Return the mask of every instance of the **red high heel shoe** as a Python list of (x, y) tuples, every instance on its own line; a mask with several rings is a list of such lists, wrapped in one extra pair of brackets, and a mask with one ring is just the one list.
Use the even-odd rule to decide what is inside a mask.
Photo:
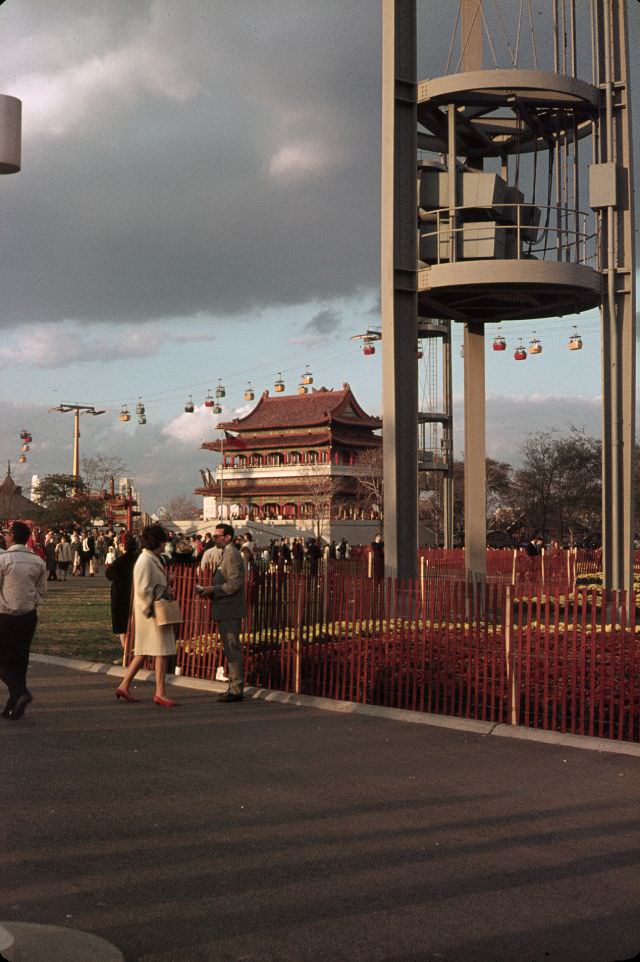
[(177, 702), (171, 699), (167, 698), (163, 698), (157, 695), (153, 695), (153, 700), (154, 704), (161, 707), (165, 707), (169, 708), (178, 706)]
[(121, 688), (116, 688), (115, 694), (117, 699), (122, 699), (129, 703), (138, 703), (142, 700), (129, 694), (130, 693)]

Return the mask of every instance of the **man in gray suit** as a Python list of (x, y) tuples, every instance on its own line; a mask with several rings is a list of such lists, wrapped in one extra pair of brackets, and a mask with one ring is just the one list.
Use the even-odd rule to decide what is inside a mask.
[(234, 543), (234, 530), (232, 525), (221, 523), (214, 529), (214, 540), (216, 547), (222, 549), (222, 555), (210, 587), (195, 587), (199, 595), (213, 598), (212, 612), (214, 620), (218, 622), (219, 631), (228, 665), (229, 689), (217, 699), (224, 703), (240, 702), (243, 698), (243, 672), (242, 649), (240, 638), (241, 621), (246, 613), (245, 582), (245, 567), (242, 555)]

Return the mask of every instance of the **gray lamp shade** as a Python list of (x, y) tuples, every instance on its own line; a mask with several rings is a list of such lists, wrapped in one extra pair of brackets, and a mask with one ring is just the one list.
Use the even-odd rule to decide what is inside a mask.
[(0, 95), (0, 174), (6, 174), (18, 172), (21, 167), (21, 112), (22, 102), (17, 98), (6, 95)]

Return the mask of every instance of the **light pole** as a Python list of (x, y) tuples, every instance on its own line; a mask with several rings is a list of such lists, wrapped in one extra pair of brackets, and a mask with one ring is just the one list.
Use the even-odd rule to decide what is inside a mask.
[(223, 430), (221, 441), (221, 452), (220, 475), (220, 491), (219, 495), (220, 503), (219, 513), (221, 521), (223, 518), (223, 496), (224, 474), (224, 447), (225, 435)]
[(98, 410), (93, 405), (71, 404), (67, 404), (63, 403), (56, 407), (49, 409), (53, 412), (64, 413), (74, 412), (74, 440), (73, 463), (73, 472), (74, 484), (73, 493), (77, 494), (77, 485), (79, 477), (79, 440), (80, 436), (79, 423), (79, 417), (81, 413), (97, 416), (107, 412), (104, 410)]

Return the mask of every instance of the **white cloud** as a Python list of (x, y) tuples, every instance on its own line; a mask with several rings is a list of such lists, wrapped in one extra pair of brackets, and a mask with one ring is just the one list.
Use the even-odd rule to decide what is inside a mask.
[[(588, 436), (601, 437), (601, 407), (599, 399), (595, 397), (556, 395), (551, 393), (546, 395), (495, 396), (487, 398), (487, 423), (486, 442), (488, 455), (515, 465), (519, 463), (522, 445), (529, 435), (553, 432), (567, 436), (573, 427), (584, 430)], [(457, 400), (454, 404), (454, 445), (457, 452), (463, 448), (463, 435), (460, 424), (462, 420), (462, 402)]]
[(53, 65), (49, 71), (28, 72), (18, 76), (11, 86), (25, 103), (23, 124), (25, 139), (41, 136), (60, 138), (87, 120), (92, 124), (107, 110), (110, 115), (126, 109), (146, 96), (183, 103), (199, 92), (199, 82), (190, 74), (188, 58), (161, 35), (165, 28), (159, 4), (155, 4), (149, 23), (141, 24), (130, 40), (112, 49), (97, 53), (93, 52), (84, 59)]
[(167, 342), (213, 341), (214, 336), (196, 332), (170, 334), (155, 325), (118, 326), (113, 328), (105, 335), (92, 331), (88, 333), (82, 330), (80, 325), (70, 322), (66, 324), (50, 325), (37, 325), (15, 335), (13, 343), (0, 348), (0, 363), (27, 365), (38, 368), (59, 368), (75, 363), (113, 362), (135, 358), (149, 358), (159, 353)]
[(173, 440), (190, 446), (197, 445), (203, 441), (210, 440), (214, 437), (218, 422), (227, 419), (230, 414), (213, 415), (210, 408), (205, 407), (204, 405), (196, 405), (193, 413), (184, 412), (175, 418), (162, 428), (162, 433)]
[(308, 141), (284, 145), (271, 156), (269, 167), (269, 172), (272, 177), (287, 177), (322, 172), (332, 165), (332, 157), (324, 146), (314, 142)]

